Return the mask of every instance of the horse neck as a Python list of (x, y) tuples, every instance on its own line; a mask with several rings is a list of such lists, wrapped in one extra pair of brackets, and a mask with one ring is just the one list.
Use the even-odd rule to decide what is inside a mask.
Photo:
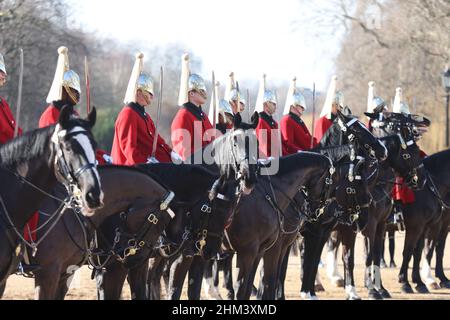
[(449, 149), (431, 156), (430, 158), (425, 158), (423, 162), (426, 170), (429, 174), (431, 179), (435, 186), (438, 190), (441, 197), (446, 198), (450, 197), (450, 149)]
[[(1, 193), (7, 210), (16, 227), (22, 228), (34, 213), (38, 210), (40, 205), (46, 196), (44, 193), (27, 183), (22, 182), (17, 176), (10, 173), (7, 176), (11, 179), (3, 185)], [(45, 148), (50, 157), (45, 157), (41, 154), (30, 154), (26, 161), (22, 161), (19, 165), (9, 167), (10, 166), (6, 165), (11, 171), (17, 174), (36, 187), (46, 192), (51, 191), (57, 181), (55, 175), (53, 162), (54, 156), (53, 148), (49, 147)], [(19, 142), (17, 148), (21, 147)]]
[(109, 217), (127, 210), (134, 205), (137, 206), (146, 205), (150, 206), (149, 199), (155, 199), (155, 204), (151, 204), (153, 210), (153, 206), (162, 201), (164, 196), (167, 192), (167, 190), (145, 173), (130, 168), (118, 167), (98, 167), (98, 171), (102, 182), (102, 189), (105, 195), (105, 199), (103, 208), (97, 210), (91, 219), (95, 226), (99, 226)]
[(304, 185), (307, 185), (310, 180), (322, 173), (324, 169), (318, 159), (314, 159), (314, 154), (309, 155), (305, 153), (300, 153), (288, 157), (280, 158), (280, 169), (284, 168), (272, 177), (268, 177), (270, 183), (272, 183), (277, 199), (279, 207), (284, 211), (290, 203), (289, 199), (293, 199), (298, 192), (299, 188)]

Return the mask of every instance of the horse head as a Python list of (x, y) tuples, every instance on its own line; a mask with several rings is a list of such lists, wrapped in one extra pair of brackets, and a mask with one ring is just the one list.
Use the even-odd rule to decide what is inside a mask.
[(378, 160), (383, 161), (387, 158), (388, 154), (386, 147), (360, 122), (357, 118), (346, 115), (338, 111), (337, 118), (338, 116), (337, 122), (341, 130), (348, 138), (350, 142), (353, 142), (363, 147), (370, 156)]
[(72, 117), (69, 107), (64, 107), (61, 112), (57, 125), (51, 139), (53, 147), (53, 156), (51, 160), (54, 165), (55, 175), (58, 181), (65, 185), (69, 192), (84, 208), (84, 214), (88, 215), (92, 215), (95, 209), (102, 207), (103, 203), (103, 194), (99, 175), (96, 166), (95, 151), (96, 143), (93, 137), (91, 130), (96, 121), (96, 110), (94, 107), (86, 120)]

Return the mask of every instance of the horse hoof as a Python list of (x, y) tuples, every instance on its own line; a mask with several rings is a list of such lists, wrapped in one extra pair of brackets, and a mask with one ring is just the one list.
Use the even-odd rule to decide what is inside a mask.
[(450, 280), (446, 280), (448, 281), (444, 281), (440, 282), (440, 287), (443, 288), (450, 289)]
[(347, 298), (348, 301), (361, 301), (362, 299), (358, 296), (348, 295)]
[(387, 265), (385, 261), (383, 260), (381, 260), (380, 265), (380, 267), (384, 269), (387, 268)]
[(438, 283), (434, 282), (427, 284), (427, 288), (430, 290), (437, 290), (441, 289), (441, 288)]
[(391, 261), (393, 262), (391, 262), (389, 267), (392, 268), (397, 268), (396, 264), (394, 263), (396, 262)]
[(417, 292), (421, 294), (428, 294), (430, 293), (426, 285), (422, 284), (420, 285), (418, 285), (415, 287)]
[(315, 292), (325, 292), (325, 290), (322, 284), (316, 284), (315, 287)]
[(389, 292), (385, 289), (381, 289), (380, 291), (379, 289), (379, 292), (381, 295), (383, 299), (391, 299), (392, 297)]
[(369, 289), (369, 293), (368, 295), (370, 300), (383, 300), (383, 298), (381, 294), (376, 290), (375, 289), (371, 289), (370, 291)]
[(333, 283), (335, 287), (340, 288), (344, 288), (344, 280), (342, 279), (337, 279), (333, 280)]
[(408, 283), (403, 283), (401, 287), (401, 291), (406, 294), (413, 294), (414, 292), (410, 284)]

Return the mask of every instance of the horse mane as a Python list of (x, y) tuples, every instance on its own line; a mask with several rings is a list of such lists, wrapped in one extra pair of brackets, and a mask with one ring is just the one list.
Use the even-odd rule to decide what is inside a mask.
[(337, 146), (317, 147), (312, 149), (309, 151), (313, 152), (328, 156), (333, 162), (338, 162), (345, 158), (349, 156), (351, 152), (351, 145), (339, 145), (341, 146)]
[(282, 175), (291, 172), (293, 167), (299, 167), (299, 161), (305, 161), (301, 164), (306, 167), (315, 164), (319, 166), (321, 165), (320, 161), (322, 160), (325, 164), (330, 165), (329, 158), (328, 160), (326, 156), (316, 153), (306, 151), (294, 154), (279, 158), (280, 164), (278, 173)]
[(12, 168), (17, 168), (20, 164), (28, 162), (33, 159), (43, 157), (48, 147), (51, 136), (55, 130), (55, 126), (52, 126), (44, 128), (38, 129), (28, 132), (21, 136), (8, 142), (0, 147), (0, 164), (4, 167)]
[[(135, 169), (143, 172), (151, 177), (167, 189), (176, 191), (174, 186), (181, 188), (191, 189), (193, 191), (200, 187), (205, 190), (212, 185), (212, 181), (218, 178), (218, 174), (201, 165), (194, 165), (188, 164), (178, 165), (170, 163), (158, 163), (150, 165), (145, 164), (137, 165)], [(188, 178), (195, 174), (195, 181)]]

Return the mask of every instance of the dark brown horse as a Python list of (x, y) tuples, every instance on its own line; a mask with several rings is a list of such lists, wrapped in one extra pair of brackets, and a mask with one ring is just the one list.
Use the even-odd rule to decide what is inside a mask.
[[(83, 214), (91, 215), (94, 210), (102, 205), (102, 192), (99, 178), (95, 164), (94, 148), (96, 144), (90, 132), (96, 121), (96, 113), (94, 108), (86, 120), (71, 118), (69, 108), (63, 108), (57, 125), (41, 129), (35, 130), (0, 147), (0, 178), (2, 182), (0, 189), (0, 292), (2, 295), (8, 276), (16, 270), (23, 249), (22, 242), (22, 231), (26, 223), (44, 200), (50, 196), (47, 192), (59, 181), (65, 185), (69, 190), (78, 190), (73, 194), (69, 194), (73, 199), (72, 203), (83, 208)], [(58, 199), (58, 206), (70, 205), (68, 197)], [(31, 247), (35, 244), (26, 243)]]
[[(102, 240), (106, 235), (94, 232), (112, 216), (128, 216), (127, 231), (131, 234), (140, 235), (138, 247), (134, 247), (129, 242), (125, 243), (111, 241), (102, 252), (113, 259), (123, 258), (133, 250), (139, 251), (148, 246), (153, 247), (159, 236), (171, 219), (171, 215), (166, 211), (161, 209), (161, 204), (168, 205), (171, 195), (170, 191), (158, 183), (149, 175), (139, 170), (133, 168), (114, 166), (98, 167), (99, 175), (102, 181), (104, 195), (104, 207), (96, 211), (94, 216), (87, 220), (71, 209), (66, 209), (62, 218), (55, 226), (47, 238), (39, 246), (34, 261), (41, 266), (35, 273), (36, 298), (49, 300), (58, 299), (64, 299), (74, 272), (91, 259), (91, 264), (101, 264), (104, 260), (102, 256), (97, 259), (98, 251), (91, 243), (96, 237)], [(59, 205), (52, 199), (48, 199), (40, 209), (41, 216), (40, 225), (50, 222), (46, 213), (56, 211)], [(64, 196), (65, 190), (58, 187), (54, 192), (55, 195)], [(39, 231), (38, 238), (47, 231), (47, 226)], [(122, 238), (119, 232), (117, 241)]]

